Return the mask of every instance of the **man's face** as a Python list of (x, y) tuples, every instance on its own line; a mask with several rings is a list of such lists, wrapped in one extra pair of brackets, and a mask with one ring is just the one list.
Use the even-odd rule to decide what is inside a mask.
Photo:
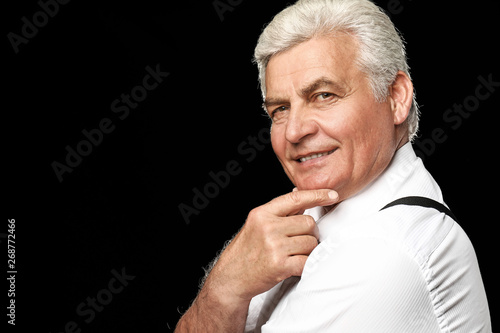
[(345, 34), (339, 34), (332, 38), (313, 39), (272, 57), (268, 64), (266, 72), (266, 108), (273, 121), (271, 132), (272, 146), (287, 175), (299, 190), (327, 188), (336, 190), (342, 199), (352, 196), (371, 182), (386, 168), (398, 146), (391, 100), (380, 103), (375, 100), (367, 76), (359, 70), (355, 62), (358, 47), (355, 38)]

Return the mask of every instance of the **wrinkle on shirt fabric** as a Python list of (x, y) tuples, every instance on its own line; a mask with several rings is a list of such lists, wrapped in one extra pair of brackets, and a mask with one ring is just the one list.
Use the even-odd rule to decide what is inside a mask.
[(408, 196), (423, 196), (444, 204), (441, 190), (414, 152), (411, 144), (407, 143), (397, 151), (391, 163), (379, 177), (356, 195), (342, 202), (333, 210), (325, 214), (324, 207), (316, 207), (305, 212), (316, 220), (320, 235), (320, 243), (309, 256), (301, 277), (292, 277), (278, 284), (268, 291), (253, 298), (250, 304), (245, 332), (275, 333), (280, 332), (385, 332), (491, 332), (490, 314), (475, 252), (469, 239), (458, 223), (445, 214), (433, 209), (416, 206), (396, 206), (380, 211), (385, 205), (397, 199)]

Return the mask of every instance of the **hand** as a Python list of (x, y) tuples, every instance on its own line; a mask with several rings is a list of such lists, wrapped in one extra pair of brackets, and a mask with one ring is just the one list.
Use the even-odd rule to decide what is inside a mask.
[(281, 281), (291, 276), (300, 276), (308, 256), (318, 244), (318, 229), (315, 221), (311, 216), (303, 215), (304, 210), (312, 207), (332, 205), (338, 201), (338, 195), (334, 190), (320, 190), (294, 191), (274, 199), (268, 203), (252, 210), (248, 216), (246, 223), (222, 254), (207, 280), (205, 286), (226, 300), (227, 304), (237, 302), (249, 302), (251, 298), (270, 289)]

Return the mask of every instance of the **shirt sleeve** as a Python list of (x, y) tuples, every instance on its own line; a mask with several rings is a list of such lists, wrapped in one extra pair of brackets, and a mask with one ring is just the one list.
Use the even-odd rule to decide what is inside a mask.
[(440, 332), (425, 278), (417, 262), (411, 258), (401, 246), (377, 237), (359, 237), (336, 243), (327, 239), (318, 246), (309, 258), (300, 281), (292, 292), (278, 304), (267, 324), (262, 327), (262, 332), (272, 333), (277, 332), (340, 332), (344, 333), (357, 332)]

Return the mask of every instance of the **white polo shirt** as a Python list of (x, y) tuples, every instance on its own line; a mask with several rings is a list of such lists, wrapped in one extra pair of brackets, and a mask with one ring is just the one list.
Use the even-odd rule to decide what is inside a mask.
[(462, 229), (453, 219), (435, 209), (416, 206), (398, 205), (379, 211), (387, 204), (397, 199), (408, 196), (422, 196), (444, 203), (439, 187), (408, 143), (397, 151), (389, 166), (377, 179), (355, 196), (343, 201), (333, 210), (325, 215), (322, 206), (304, 212), (316, 219), (320, 233), (320, 243), (309, 256), (301, 278), (293, 277), (280, 283), (270, 290), (253, 298), (250, 305), (245, 332), (285, 333), (302, 332), (333, 332), (350, 333), (375, 332), (379, 333), (402, 332), (491, 332), (490, 316), (486, 297), (475, 253), (471, 243)]

